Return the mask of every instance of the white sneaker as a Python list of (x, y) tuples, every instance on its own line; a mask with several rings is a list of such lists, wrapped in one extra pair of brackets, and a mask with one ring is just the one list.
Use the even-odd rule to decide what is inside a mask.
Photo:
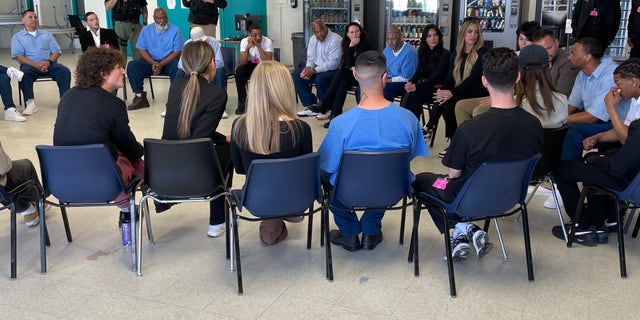
[(314, 111), (309, 108), (305, 108), (305, 110), (298, 112), (297, 115), (301, 117), (313, 117), (321, 114), (319, 113)]
[(208, 231), (207, 235), (210, 237), (214, 237), (215, 238), (221, 236), (225, 231), (225, 223), (221, 223), (223, 224), (213, 225), (209, 225)]
[(33, 114), (38, 111), (34, 99), (29, 99), (26, 103), (26, 107), (24, 111), (22, 113), (23, 116), (29, 116)]
[(4, 113), (4, 119), (7, 121), (21, 122), (25, 122), (26, 118), (21, 115), (16, 109), (15, 107), (11, 107), (11, 108), (6, 109)]
[(8, 69), (7, 67), (7, 72), (6, 72), (9, 77), (17, 79), (19, 81), (21, 81), (25, 73), (13, 67), (9, 67)]
[[(537, 196), (543, 196), (547, 197), (551, 195), (552, 194), (550, 189), (548, 189), (542, 186), (539, 186), (535, 194)], [(529, 186), (528, 189), (527, 194), (531, 194), (532, 193), (535, 186)]]
[[(548, 197), (544, 203), (544, 207), (550, 209), (554, 209), (556, 208), (556, 204), (553, 195), (552, 195)], [(556, 188), (556, 193), (558, 200), (560, 208), (561, 208), (565, 205), (563, 205), (563, 201), (560, 194)]]
[(222, 117), (222, 119), (228, 119), (229, 117), (229, 116), (226, 111), (224, 111)]
[(160, 116), (163, 118), (165, 118), (166, 114), (166, 111), (162, 112), (161, 111)]
[(331, 112), (332, 111), (328, 111), (325, 113), (321, 113), (317, 115), (316, 114), (316, 119), (319, 120), (328, 120), (330, 118)]

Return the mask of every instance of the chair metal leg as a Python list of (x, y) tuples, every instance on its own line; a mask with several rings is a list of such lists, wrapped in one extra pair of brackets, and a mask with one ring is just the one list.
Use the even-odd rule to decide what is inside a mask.
[(451, 242), (449, 231), (450, 229), (449, 219), (448, 221), (447, 213), (440, 209), (442, 213), (445, 223), (445, 230), (444, 234), (445, 244), (445, 249), (447, 261), (448, 273), (450, 289), (450, 294), (452, 298), (456, 296), (456, 288), (455, 281), (454, 268), (452, 258), (452, 251), (450, 242)]
[[(525, 247), (525, 252), (527, 265), (528, 279), (532, 283), (534, 280), (534, 276), (532, 256), (531, 248), (530, 235), (528, 220), (528, 215), (526, 205), (522, 205), (522, 218), (523, 228)], [(572, 230), (574, 229), (576, 228), (572, 228)]]
[(152, 82), (152, 77), (148, 77), (149, 83), (152, 99), (155, 100), (155, 96)]
[(623, 232), (625, 235), (627, 234), (630, 227), (632, 221), (635, 215), (636, 210), (634, 207), (630, 212), (625, 223), (624, 224)]
[(241, 295), (243, 294), (243, 285), (241, 267), (241, 265), (239, 243), (238, 229), (237, 220), (234, 213), (232, 224), (233, 224), (233, 234), (235, 253), (236, 271), (237, 275), (238, 289), (238, 294)]
[(311, 248), (311, 243), (313, 227), (313, 216), (314, 206), (312, 203), (309, 209), (309, 215), (307, 216), (308, 220), (308, 224), (307, 241), (307, 249), (310, 250)]
[(406, 217), (407, 196), (405, 196), (404, 198), (403, 196), (403, 201), (401, 215), (400, 233), (399, 238), (399, 245), (403, 245)]
[(40, 222), (40, 242), (41, 274), (46, 274), (46, 246), (45, 242), (47, 242), (48, 238), (48, 232), (46, 232), (46, 223), (44, 213), (44, 204), (43, 199), (38, 199), (38, 207)]
[[(331, 246), (329, 242), (325, 247), (326, 272), (326, 276), (329, 282), (333, 282), (333, 270), (332, 261)], [(324, 208), (321, 212), (324, 222), (322, 226), (323, 230), (324, 237), (329, 241), (329, 235), (328, 210), (329, 212), (328, 206), (324, 206)]]
[(498, 218), (493, 218), (494, 226), (495, 224), (496, 231), (501, 248), (503, 256), (503, 259), (506, 260), (508, 259), (503, 241), (503, 240), (497, 219)]
[(620, 203), (615, 196), (609, 195), (614, 200), (615, 204), (615, 208), (617, 224), (617, 232), (618, 242), (619, 256), (620, 270), (620, 274), (623, 279), (627, 277), (626, 264), (626, 260), (624, 242), (624, 236), (622, 226), (621, 212), (620, 207)]
[(228, 220), (230, 225), (229, 240), (230, 245), (230, 249), (229, 256), (230, 266), (229, 271), (235, 271), (235, 248), (236, 244), (235, 241), (235, 237), (237, 237), (237, 220), (234, 219), (236, 209), (235, 205), (231, 205)]
[(67, 239), (69, 243), (73, 242), (73, 241), (70, 229), (68, 218), (66, 210), (66, 206), (65, 208), (61, 202), (60, 205), (61, 213), (65, 230)]
[(153, 236), (149, 237), (150, 225), (149, 226), (150, 220), (148, 216), (149, 215), (148, 200), (148, 196), (144, 195), (140, 200), (139, 204), (140, 212), (140, 222), (137, 226), (137, 237), (139, 241), (135, 251), (136, 255), (137, 276), (142, 276), (142, 252), (141, 254), (142, 248), (142, 225), (143, 217), (147, 224), (147, 231), (150, 242), (152, 237)]
[[(408, 262), (410, 263), (414, 261), (414, 245), (413, 238), (415, 235), (413, 229), (412, 230), (410, 246), (408, 254)], [(414, 220), (414, 224), (416, 223), (416, 210), (421, 210), (422, 202), (415, 196), (414, 195), (413, 208)], [(417, 214), (419, 215), (420, 213), (419, 211)]]
[[(580, 221), (580, 216), (581, 216), (584, 205), (585, 198), (591, 189), (591, 186), (584, 186), (581, 192), (578, 202), (578, 206), (575, 213), (574, 222), (576, 222)], [(566, 243), (567, 247), (571, 247), (572, 246), (575, 235), (575, 227), (572, 227), (568, 236), (567, 245)]]
[[(411, 241), (411, 245), (413, 254), (414, 266), (414, 276), (417, 277), (419, 276), (419, 253), (418, 246), (419, 238), (418, 233), (419, 227), (420, 211), (419, 206), (417, 210), (414, 204), (413, 227)], [(418, 199), (414, 197), (414, 203)]]
[(11, 253), (11, 279), (15, 279), (17, 276), (17, 236), (16, 217), (16, 213), (14, 204), (12, 203), (10, 206), (10, 225), (11, 233), (10, 237)]
[[(155, 242), (153, 234), (150, 216), (150, 212), (148, 204), (148, 198), (146, 198), (144, 202), (140, 202), (144, 205), (144, 209), (146, 213), (145, 216), (145, 221), (147, 225), (147, 235), (151, 245), (155, 245)], [(140, 218), (142, 222), (142, 217), (140, 217)], [(140, 207), (142, 208), (142, 204)]]
[[(129, 212), (131, 224), (130, 230), (131, 252), (131, 256), (132, 272), (137, 272), (137, 260), (136, 254), (137, 250), (136, 233), (136, 223), (135, 200), (135, 191), (130, 194), (129, 203), (129, 208), (130, 212)], [(140, 225), (142, 224), (140, 221)]]
[(565, 228), (565, 223), (561, 209), (559, 201), (557, 194), (557, 190), (555, 186), (553, 181), (549, 175), (547, 175), (546, 179), (550, 184), (553, 198), (556, 205), (556, 210), (559, 218), (561, 229), (562, 227), (564, 237), (565, 239), (565, 243), (568, 243), (568, 236), (567, 232)]

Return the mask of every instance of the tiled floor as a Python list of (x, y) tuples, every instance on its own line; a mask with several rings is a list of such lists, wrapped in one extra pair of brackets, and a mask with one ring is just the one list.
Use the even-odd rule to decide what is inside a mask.
[[(568, 248), (549, 231), (557, 221), (554, 211), (542, 208), (543, 197), (535, 197), (529, 208), (535, 275), (535, 282), (529, 283), (527, 279), (520, 219), (504, 218), (501, 225), (510, 258), (504, 261), (498, 246), (483, 259), (473, 257), (456, 265), (458, 297), (452, 300), (449, 295), (443, 240), (427, 216), (423, 216), (420, 232), (421, 276), (413, 277), (413, 265), (407, 263), (408, 244), (398, 246), (399, 218), (396, 212), (389, 213), (382, 223), (386, 240), (373, 251), (348, 252), (333, 246), (335, 280), (330, 284), (324, 277), (324, 252), (318, 241), (319, 217), (315, 223), (313, 248), (305, 250), (306, 224), (289, 224), (289, 238), (274, 247), (263, 248), (258, 245), (258, 223), (240, 222), (240, 229), (245, 295), (236, 294), (236, 274), (228, 271), (223, 239), (206, 238), (208, 206), (204, 204), (182, 204), (163, 214), (152, 214), (156, 246), (143, 242), (144, 273), (141, 278), (130, 272), (130, 252), (121, 246), (116, 210), (112, 208), (69, 209), (69, 216), (74, 238), (71, 244), (66, 242), (58, 209), (52, 209), (47, 218), (52, 244), (48, 251), (48, 273), (39, 275), (39, 228), (28, 229), (19, 217), (18, 236), (18, 280), (9, 280), (9, 214), (0, 214), (0, 318), (7, 319), (303, 319), (545, 319), (556, 318), (573, 319), (632, 318), (640, 306), (637, 287), (640, 283), (639, 239), (626, 238), (629, 279), (620, 279), (615, 237), (606, 245), (590, 248), (579, 246)], [(0, 121), (0, 141), (13, 159), (28, 157), (38, 166), (34, 145), (51, 143), (58, 99), (55, 83), (36, 83), (36, 99), (39, 110), (24, 123)], [(156, 99), (150, 108), (130, 112), (131, 127), (138, 138), (160, 137), (163, 121), (159, 114), (165, 107), (168, 81), (156, 81)], [(440, 160), (434, 155), (413, 161), (413, 172), (445, 172)], [(319, 145), (326, 131), (319, 120), (308, 119), (313, 131), (315, 147)], [(230, 83), (228, 112), (232, 115), (236, 104), (235, 87)], [(6, 49), (0, 51), (0, 64), (17, 66)], [(64, 54), (60, 61), (73, 69), (78, 55)], [(445, 142), (439, 131), (433, 155), (445, 147)], [(233, 118), (221, 122), (219, 131), (228, 134)], [(236, 176), (233, 187), (240, 188), (243, 176)], [(17, 104), (17, 86), (14, 82), (14, 98)], [(492, 230), (489, 234), (494, 241), (496, 236)]]

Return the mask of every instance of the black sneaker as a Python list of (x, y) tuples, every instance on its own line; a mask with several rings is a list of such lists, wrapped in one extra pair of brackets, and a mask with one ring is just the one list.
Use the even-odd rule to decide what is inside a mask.
[(596, 235), (598, 244), (604, 244), (608, 243), (608, 227), (605, 225), (601, 226), (603, 227), (596, 228)]
[[(456, 238), (451, 239), (452, 259), (454, 261), (460, 261), (465, 260), (470, 253), (471, 252), (468, 239), (464, 236), (461, 235)], [(446, 261), (446, 256), (445, 259)]]
[(490, 251), (493, 246), (489, 241), (487, 233), (476, 225), (471, 223), (467, 229), (467, 239), (471, 240), (475, 250), (478, 257), (482, 257), (486, 255)]
[(128, 111), (136, 110), (144, 108), (149, 108), (150, 106), (149, 102), (146, 97), (146, 92), (142, 92), (140, 97), (136, 96), (134, 97), (132, 102), (127, 108)]
[[(574, 242), (587, 246), (594, 247), (592, 246), (597, 246), (598, 243), (596, 233), (596, 229), (594, 225), (586, 229), (583, 229), (577, 226), (575, 232)], [(562, 232), (561, 226), (554, 226), (552, 229), (552, 234), (558, 238), (564, 240), (564, 236)], [(568, 236), (571, 231), (572, 226), (569, 224), (565, 224), (566, 229)]]
[(440, 158), (444, 158), (445, 157), (448, 150), (448, 147), (446, 148), (442, 151), (438, 153), (438, 157)]
[(356, 251), (362, 248), (358, 235), (352, 236), (346, 236), (340, 233), (339, 230), (330, 230), (330, 241), (332, 244), (341, 246), (345, 249), (349, 251)]

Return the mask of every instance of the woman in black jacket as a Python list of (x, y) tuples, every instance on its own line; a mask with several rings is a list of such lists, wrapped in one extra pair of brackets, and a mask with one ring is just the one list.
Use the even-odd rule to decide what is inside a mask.
[(430, 24), (425, 27), (420, 40), (420, 45), (418, 51), (418, 65), (415, 73), (411, 79), (405, 85), (406, 96), (403, 99), (403, 106), (414, 113), (419, 120), (422, 113), (422, 105), (426, 102), (431, 100), (438, 87), (441, 87), (447, 77), (449, 71), (450, 57), (450, 52), (443, 47), (443, 38), (442, 33), (438, 27), (434, 24)]

